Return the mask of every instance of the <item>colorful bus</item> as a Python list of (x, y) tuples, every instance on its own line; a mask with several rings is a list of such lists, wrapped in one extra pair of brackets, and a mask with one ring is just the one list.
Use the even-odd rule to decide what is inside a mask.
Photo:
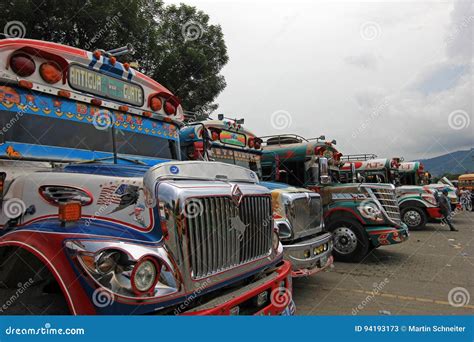
[[(318, 272), (330, 266), (333, 261), (332, 252), (332, 235), (325, 230), (320, 195), (303, 188), (291, 187), (284, 183), (266, 182), (259, 183), (268, 188), (272, 193), (273, 218), (279, 230), (279, 235), (283, 245), (285, 259), (292, 263), (292, 273), (293, 277), (307, 276)], [(181, 153), (184, 159), (191, 160), (211, 160), (241, 166), (253, 171), (260, 177), (262, 176), (261, 159), (261, 140), (253, 133), (243, 127), (240, 120), (225, 120), (221, 117), (221, 120), (212, 120), (195, 123), (181, 129)]]
[(220, 314), (292, 314), (295, 308), (291, 298), (291, 264), (283, 259), (283, 249), (272, 220), (271, 192), (259, 184), (255, 171), (225, 163), (191, 162), (175, 161), (180, 159), (179, 129), (183, 123), (183, 111), (178, 99), (163, 86), (117, 59), (115, 53), (98, 50), (93, 52), (48, 42), (22, 39), (0, 40), (0, 123), (2, 128), (0, 138), (0, 281), (15, 292), (19, 283), (30, 284), (20, 300), (9, 306), (9, 312), (43, 314), (63, 313), (82, 314)]
[(264, 137), (262, 164), (262, 169), (264, 180), (284, 182), (293, 186), (304, 187), (319, 193), (323, 200), (324, 219), (329, 231), (333, 233), (334, 243), (333, 253), (336, 259), (347, 261), (361, 261), (371, 249), (384, 245), (400, 243), (408, 239), (408, 231), (406, 225), (401, 222), (394, 186), (390, 184), (349, 183), (345, 184), (340, 183), (341, 178), (342, 154), (335, 147), (335, 141), (331, 142), (323, 141), (319, 138), (315, 139), (307, 139), (297, 135), (278, 135)]
[(401, 158), (379, 158), (375, 155), (370, 155), (364, 154), (362, 155), (345, 155), (340, 159), (345, 162), (341, 168), (341, 175), (345, 176), (346, 179), (350, 179), (352, 167), (355, 167), (356, 175), (352, 175), (358, 178), (362, 177), (363, 181), (369, 183), (388, 183), (398, 185), (400, 181), (399, 178), (399, 169)]

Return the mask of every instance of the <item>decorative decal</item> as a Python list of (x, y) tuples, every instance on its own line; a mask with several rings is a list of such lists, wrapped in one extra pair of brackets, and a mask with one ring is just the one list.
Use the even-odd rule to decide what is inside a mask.
[(243, 238), (247, 227), (249, 226), (247, 225), (245, 225), (242, 221), (239, 216), (236, 215), (236, 216), (230, 218), (231, 226), (231, 231), (234, 230), (238, 235), (239, 240), (242, 241)]
[(239, 206), (243, 196), (243, 194), (240, 189), (238, 185), (236, 183), (233, 187), (231, 196), (234, 203), (237, 207)]
[(18, 89), (4, 86), (0, 86), (0, 110), (4, 110), (19, 111), (25, 114), (32, 114), (50, 117), (53, 112), (57, 118), (73, 121), (92, 124), (95, 115), (101, 111), (106, 111), (116, 118), (115, 123), (117, 128), (142, 134), (159, 136), (167, 139), (178, 140), (179, 129), (173, 124), (156, 121), (136, 115), (127, 114), (103, 108), (99, 108), (86, 103), (60, 98), (46, 94), (28, 92), (22, 89)]
[(179, 170), (178, 166), (174, 165), (171, 165), (169, 169), (172, 174), (179, 174), (180, 170)]

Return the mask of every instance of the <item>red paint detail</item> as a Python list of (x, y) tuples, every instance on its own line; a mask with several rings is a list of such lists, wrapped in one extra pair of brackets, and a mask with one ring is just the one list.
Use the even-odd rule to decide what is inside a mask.
[[(291, 273), (291, 263), (285, 260), (282, 265), (276, 270), (278, 276), (272, 280), (265, 283), (259, 286), (254, 289), (236, 297), (228, 301), (210, 309), (189, 313), (184, 313), (183, 315), (230, 315), (230, 309), (246, 301), (262, 292), (267, 291), (271, 292), (279, 287), (280, 282), (286, 279)], [(285, 307), (281, 307), (275, 306), (270, 300), (270, 303), (255, 315), (277, 315), (282, 313), (285, 309)], [(285, 286), (289, 292), (293, 291), (286, 280)]]
[(60, 286), (72, 314), (78, 314), (83, 315), (96, 314), (94, 307), (81, 285), (71, 267), (63, 249), (64, 236), (58, 237), (35, 232), (17, 232), (9, 234), (7, 239), (4, 238), (0, 239), (0, 246), (15, 246), (23, 248), (37, 257), (51, 272)]
[(430, 218), (440, 219), (443, 218), (443, 215), (442, 215), (439, 207), (434, 207), (432, 208), (426, 208), (426, 210)]

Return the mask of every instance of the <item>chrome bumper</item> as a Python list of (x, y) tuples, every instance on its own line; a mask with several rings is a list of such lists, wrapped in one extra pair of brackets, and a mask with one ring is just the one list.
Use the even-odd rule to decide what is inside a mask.
[[(294, 277), (307, 276), (315, 273), (331, 265), (333, 260), (332, 256), (333, 242), (331, 233), (325, 233), (302, 242), (290, 245), (283, 245), (284, 253), (284, 259), (290, 261), (292, 264), (292, 276)], [(328, 247), (324, 250), (320, 250), (324, 245)]]

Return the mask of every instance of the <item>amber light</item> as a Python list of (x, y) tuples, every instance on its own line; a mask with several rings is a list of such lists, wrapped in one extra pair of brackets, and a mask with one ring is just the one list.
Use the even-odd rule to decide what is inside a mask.
[(125, 112), (127, 112), (129, 109), (129, 107), (124, 105), (120, 105), (122, 106), (119, 106), (119, 110)]
[(29, 81), (24, 80), (20, 80), (18, 83), (20, 87), (28, 89), (32, 89), (33, 87), (33, 83)]
[(159, 111), (162, 107), (162, 103), (161, 99), (157, 97), (152, 97), (150, 101), (150, 108), (154, 111)]
[(81, 211), (82, 206), (81, 206), (80, 202), (73, 201), (69, 202), (59, 203), (59, 209), (58, 216), (60, 221), (63, 222), (71, 222), (78, 221), (81, 217), (82, 214)]
[(62, 78), (62, 72), (60, 68), (56, 63), (52, 62), (46, 62), (42, 64), (41, 65), (39, 70), (41, 76), (44, 81), (50, 84), (53, 84), (59, 82)]
[(10, 60), (10, 65), (12, 69), (15, 73), (16, 74), (21, 77), (26, 77), (31, 76), (34, 72), (36, 68), (35, 62), (34, 62), (32, 58), (25, 54), (17, 54), (13, 56), (12, 56)]
[(66, 98), (70, 98), (71, 94), (69, 91), (61, 90), (58, 91), (58, 96), (64, 97)]

